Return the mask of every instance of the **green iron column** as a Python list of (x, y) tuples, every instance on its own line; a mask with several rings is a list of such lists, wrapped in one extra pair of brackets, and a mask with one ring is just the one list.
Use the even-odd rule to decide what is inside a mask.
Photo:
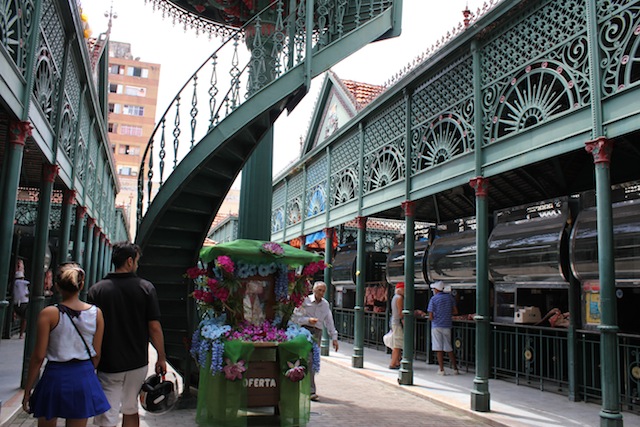
[(97, 276), (98, 272), (98, 258), (99, 252), (100, 238), (101, 228), (95, 225), (93, 240), (91, 250), (91, 258), (89, 280), (85, 284), (85, 288), (90, 288), (96, 281)]
[(363, 368), (364, 358), (364, 331), (365, 327), (364, 316), (364, 300), (365, 288), (364, 283), (366, 275), (366, 229), (367, 217), (361, 216), (356, 217), (358, 233), (357, 238), (356, 282), (356, 298), (354, 310), (354, 343), (352, 359), (352, 366), (356, 368)]
[(25, 384), (30, 359), (35, 346), (37, 326), (37, 318), (40, 312), (44, 307), (44, 283), (46, 250), (49, 242), (49, 224), (51, 209), (51, 201), (54, 183), (59, 169), (58, 165), (43, 164), (38, 206), (38, 214), (36, 224), (32, 264), (32, 276), (27, 314), (27, 322), (21, 386)]
[[(84, 247), (84, 268), (86, 276), (85, 283), (90, 283), (91, 278), (90, 273), (92, 266), (92, 254), (94, 231), (95, 224), (96, 222), (94, 218), (88, 217), (86, 222), (85, 235), (86, 239)], [(87, 285), (81, 290), (80, 298), (84, 301), (86, 301), (87, 293)]]
[(97, 258), (98, 257), (96, 273), (94, 280), (90, 285), (100, 280), (104, 275), (104, 265), (105, 245), (105, 241), (106, 237), (104, 233), (100, 233), (100, 237), (99, 241)]
[(572, 275), (570, 275), (568, 305), (570, 315), (569, 320), (569, 325), (567, 333), (567, 356), (568, 364), (567, 368), (568, 386), (568, 399), (573, 402), (578, 402), (580, 398), (579, 354), (578, 347), (577, 334), (576, 330), (580, 327), (581, 323), (580, 290), (580, 282)]
[(620, 398), (618, 341), (617, 308), (615, 279), (613, 221), (611, 198), (610, 164), (613, 142), (604, 137), (600, 137), (586, 143), (586, 150), (593, 155), (595, 166), (597, 216), (597, 229), (598, 269), (600, 281), (600, 301), (601, 323), (598, 328), (600, 332), (600, 347), (602, 398), (602, 405), (600, 413), (600, 426), (623, 426), (623, 417), (620, 410)]
[(18, 188), (25, 143), (27, 138), (31, 135), (31, 124), (26, 121), (10, 121), (9, 125), (8, 140), (5, 146), (4, 160), (2, 174), (2, 182), (0, 206), (2, 213), (0, 217), (0, 255), (0, 291), (0, 335), (4, 329), (5, 312), (8, 308), (8, 302), (6, 298), (8, 284), (13, 278), (13, 269), (11, 265), (11, 255)]
[[(334, 304), (333, 297), (332, 272), (332, 266), (331, 266), (333, 254), (333, 238), (334, 228), (324, 228), (325, 238), (325, 257), (324, 261), (327, 266), (324, 271), (324, 279), (327, 289), (325, 297), (329, 303), (332, 313)], [(329, 335), (325, 327), (323, 331), (321, 343), (321, 356), (329, 356), (331, 344)]]
[(270, 240), (270, 235), (272, 191), (273, 128), (270, 128), (262, 138), (243, 168), (242, 172), (238, 222), (238, 239)]
[(490, 412), (489, 374), (490, 362), (489, 356), (490, 352), (490, 288), (488, 278), (488, 205), (487, 201), (488, 181), (484, 178), (479, 176), (470, 180), (470, 185), (474, 188), (476, 195), (476, 245), (477, 249), (476, 262), (477, 279), (476, 296), (476, 314), (474, 318), (476, 325), (476, 375), (474, 379), (474, 387), (471, 393), (471, 409), (480, 412)]
[(414, 348), (415, 324), (414, 307), (415, 303), (414, 280), (415, 274), (414, 270), (415, 240), (415, 201), (406, 201), (402, 202), (402, 208), (404, 212), (406, 228), (405, 233), (405, 251), (404, 270), (405, 292), (403, 312), (404, 323), (403, 332), (403, 352), (398, 380), (399, 384), (404, 385), (413, 385), (413, 370)]
[(83, 239), (84, 219), (86, 212), (86, 207), (76, 205), (75, 237), (73, 248), (73, 254), (72, 259), (79, 264), (83, 266)]
[(59, 238), (60, 240), (60, 264), (69, 261), (69, 246), (71, 230), (71, 219), (73, 208), (76, 202), (75, 197), (76, 193), (75, 190), (66, 190), (63, 197), (61, 217), (61, 222)]

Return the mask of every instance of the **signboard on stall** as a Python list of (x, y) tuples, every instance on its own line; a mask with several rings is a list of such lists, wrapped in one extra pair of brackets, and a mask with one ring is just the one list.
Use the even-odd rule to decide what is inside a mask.
[(598, 281), (586, 281), (583, 286), (583, 305), (584, 321), (585, 325), (597, 326), (601, 323), (600, 298), (600, 286)]

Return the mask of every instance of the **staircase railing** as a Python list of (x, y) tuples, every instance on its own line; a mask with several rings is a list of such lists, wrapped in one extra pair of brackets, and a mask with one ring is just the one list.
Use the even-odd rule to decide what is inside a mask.
[[(232, 32), (218, 49), (214, 51), (190, 77), (174, 97), (158, 122), (142, 155), (138, 176), (137, 222), (139, 226), (154, 197), (180, 162), (200, 140), (236, 109), (269, 83), (279, 78), (292, 69), (306, 62), (307, 74), (311, 73), (310, 61), (305, 61), (307, 57), (321, 50), (350, 32), (362, 26), (392, 6), (393, 0), (274, 0), (240, 28)], [(228, 71), (228, 78), (221, 78), (218, 73), (222, 69)], [(247, 46), (247, 51), (240, 48), (243, 41)], [(206, 117), (202, 118), (203, 110), (207, 111)], [(221, 62), (227, 63), (225, 67), (220, 66)], [(205, 108), (201, 108), (205, 99)]]

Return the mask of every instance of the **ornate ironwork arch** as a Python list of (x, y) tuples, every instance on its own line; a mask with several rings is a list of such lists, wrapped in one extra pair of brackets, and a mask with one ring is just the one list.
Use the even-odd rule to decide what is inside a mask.
[(316, 186), (312, 188), (308, 194), (307, 199), (307, 210), (306, 217), (309, 218), (317, 215), (321, 213), (326, 211), (326, 192), (323, 184)]
[(368, 167), (365, 166), (365, 176), (367, 177), (365, 191), (369, 192), (386, 186), (404, 177), (403, 158), (398, 148), (394, 146), (386, 146), (369, 156)]
[(444, 162), (471, 149), (473, 145), (470, 138), (472, 131), (471, 126), (463, 118), (458, 115), (450, 112), (449, 114), (441, 115), (428, 125), (424, 125), (414, 130), (412, 134), (412, 151), (418, 154), (412, 158), (412, 172), (420, 171)]
[(338, 206), (349, 201), (354, 199), (356, 197), (357, 185), (358, 180), (353, 169), (345, 169), (339, 176), (334, 179), (332, 177), (332, 206)]
[(527, 66), (517, 76), (513, 77), (499, 98), (495, 114), (492, 121), (490, 134), (492, 141), (537, 125), (546, 121), (553, 117), (579, 106), (579, 95), (575, 86), (575, 79), (562, 65), (554, 61), (541, 61)]

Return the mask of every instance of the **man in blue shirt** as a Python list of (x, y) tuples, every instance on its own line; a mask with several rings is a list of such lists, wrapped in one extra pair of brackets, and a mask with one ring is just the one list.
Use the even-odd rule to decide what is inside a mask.
[(453, 367), (453, 374), (458, 375), (459, 373), (454, 352), (451, 343), (452, 315), (457, 315), (457, 309), (455, 299), (450, 293), (444, 293), (444, 283), (441, 281), (437, 281), (430, 285), (434, 292), (434, 296), (430, 299), (427, 310), (431, 321), (432, 350), (436, 351), (439, 368), (438, 375), (445, 375), (443, 363), (444, 352), (447, 352)]

